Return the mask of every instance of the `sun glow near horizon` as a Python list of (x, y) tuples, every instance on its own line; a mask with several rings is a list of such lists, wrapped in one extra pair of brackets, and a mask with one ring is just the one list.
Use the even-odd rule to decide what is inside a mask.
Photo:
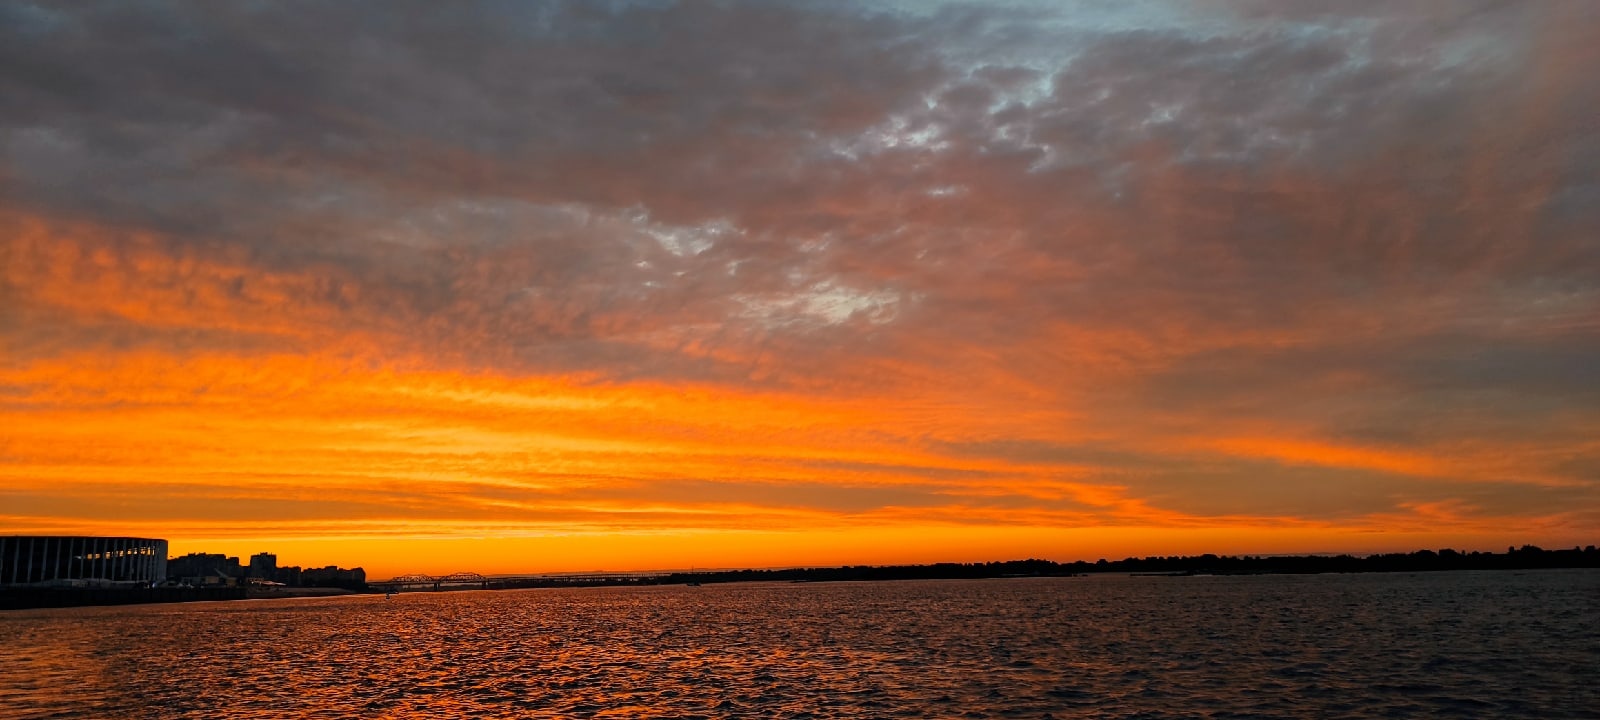
[[(620, 384), (579, 377), (511, 378), (491, 374), (385, 368), (339, 358), (140, 355), (75, 359), (4, 375), (18, 389), (8, 464), (0, 472), (8, 492), (47, 512), (8, 520), (31, 532), (132, 532), (171, 538), (174, 552), (274, 552), (312, 564), (365, 564), (378, 575), (466, 564), (481, 572), (509, 572), (973, 561), (1020, 555), (1081, 559), (1144, 553), (1375, 550), (1450, 537), (1479, 548), (1506, 543), (1502, 518), (1473, 517), (1448, 504), (1331, 520), (1289, 514), (1188, 514), (1133, 495), (1117, 474), (1083, 461), (976, 455), (965, 446), (986, 442), (1045, 442), (1028, 421), (1006, 428), (992, 418), (967, 428), (962, 414), (920, 398), (724, 392), (711, 385)], [(1297, 443), (1174, 440), (1168, 458), (1187, 464), (1248, 462), (1370, 470), (1375, 464), (1367, 452)], [(1379, 469), (1426, 478), (1439, 474), (1432, 462), (1375, 462)], [(1547, 523), (1558, 534), (1571, 518), (1556, 513), (1520, 523)], [(1154, 452), (1145, 438), (1124, 452)]]

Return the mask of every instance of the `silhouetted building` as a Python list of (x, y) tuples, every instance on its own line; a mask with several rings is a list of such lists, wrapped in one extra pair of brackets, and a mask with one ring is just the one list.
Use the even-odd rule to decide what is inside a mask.
[(272, 579), (276, 582), (291, 586), (299, 586), (303, 584), (302, 569), (298, 566), (277, 567)]
[(230, 557), (219, 554), (191, 553), (187, 555), (169, 559), (167, 563), (167, 576), (182, 583), (193, 585), (233, 585), (246, 574), (244, 566), (240, 562), (238, 557)]
[(324, 568), (311, 568), (301, 571), (302, 585), (317, 587), (338, 587), (354, 589), (364, 588), (366, 584), (364, 569), (359, 567), (346, 570), (331, 565)]
[(270, 553), (264, 552), (250, 556), (249, 573), (251, 577), (276, 581), (277, 563), (277, 555)]
[(0, 536), (0, 586), (59, 585), (151, 584), (164, 581), (167, 575), (166, 557), (168, 546), (167, 540), (128, 537), (59, 536)]

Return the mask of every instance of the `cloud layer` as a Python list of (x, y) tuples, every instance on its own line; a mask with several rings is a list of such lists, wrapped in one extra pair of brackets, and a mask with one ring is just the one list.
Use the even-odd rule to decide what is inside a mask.
[[(1600, 13), (1588, 2), (1528, 4), (1192, 3), (976, 4), (686, 3), (272, 4), (14, 4), (0, 9), (0, 398), (0, 527), (19, 531), (136, 529), (185, 541), (386, 542), (391, 550), (439, 537), (676, 536), (686, 549), (762, 537), (749, 562), (849, 561), (849, 544), (966, 533), (994, 553), (1075, 557), (1132, 551), (1131, 527), (1184, 547), (1194, 537), (1244, 550), (1445, 542), (1570, 544), (1600, 531), (1600, 83)], [(625, 566), (621, 540), (584, 563)], [(807, 556), (807, 540), (832, 537), (847, 549)], [(915, 554), (860, 546), (861, 562)]]

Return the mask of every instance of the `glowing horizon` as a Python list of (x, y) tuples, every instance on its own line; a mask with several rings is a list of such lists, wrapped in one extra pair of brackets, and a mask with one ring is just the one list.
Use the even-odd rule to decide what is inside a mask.
[(0, 10), (0, 47), (27, 61), (0, 75), (12, 111), (0, 130), (0, 532), (165, 537), (173, 552), (278, 553), (283, 564), (365, 566), (370, 576), (899, 563), (1200, 553), (1366, 552), (1594, 544), (1600, 530), (1600, 152), (1600, 14), (1583, 1), (1469, 8), (1287, 7), (1242, 1), (1210, 3), (967, 4), (671, 3), (471, 5), (448, 17), (414, 9), (15, 4)]

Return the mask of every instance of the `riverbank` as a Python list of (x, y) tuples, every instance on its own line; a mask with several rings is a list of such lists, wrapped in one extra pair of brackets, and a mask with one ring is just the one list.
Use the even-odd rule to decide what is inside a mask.
[(362, 594), (357, 591), (341, 588), (305, 587), (251, 586), (246, 591), (245, 598), (252, 599), (296, 598), (313, 597), (326, 597)]
[(181, 587), (131, 588), (59, 587), (9, 587), (0, 590), (0, 610), (74, 607), (232, 600), (244, 599), (247, 595), (244, 588), (232, 587), (204, 588)]
[(77, 607), (254, 599), (276, 599), (329, 597), (362, 594), (356, 591), (340, 588), (298, 587), (166, 587), (144, 588), (38, 587), (11, 587), (0, 589), (0, 610), (12, 610)]

